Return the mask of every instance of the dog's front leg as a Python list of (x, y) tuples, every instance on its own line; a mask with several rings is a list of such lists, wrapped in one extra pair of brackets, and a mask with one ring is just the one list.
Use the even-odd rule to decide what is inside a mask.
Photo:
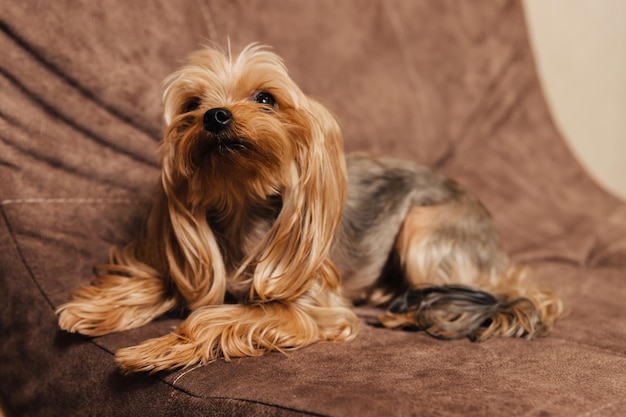
[(313, 304), (304, 297), (294, 301), (276, 301), (247, 305), (225, 305), (209, 306), (197, 309), (171, 334), (148, 340), (138, 345), (118, 350), (115, 358), (124, 373), (141, 372), (154, 372), (192, 366), (199, 363), (207, 363), (221, 356), (227, 361), (234, 357), (259, 356), (273, 350), (280, 351), (302, 347), (323, 340), (345, 340), (354, 336), (357, 325), (356, 317), (349, 307)]
[(125, 277), (118, 275), (106, 275), (95, 278), (91, 285), (81, 287), (72, 294), (72, 300), (57, 309), (59, 327), (69, 332), (75, 332), (90, 336), (99, 336), (113, 332), (126, 330), (142, 326), (176, 307), (177, 303), (176, 297), (169, 291), (161, 278), (146, 275), (142, 276)]

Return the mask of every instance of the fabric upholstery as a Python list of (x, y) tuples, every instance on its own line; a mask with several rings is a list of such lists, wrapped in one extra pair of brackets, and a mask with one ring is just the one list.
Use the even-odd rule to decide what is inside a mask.
[[(9, 415), (57, 416), (62, 415), (369, 416), (398, 415), (617, 416), (626, 414), (626, 205), (597, 187), (572, 156), (552, 120), (537, 79), (520, 2), (512, 0), (453, 1), (405, 0), (297, 0), (73, 1), (22, 1), (0, 3), (0, 382)], [(91, 339), (58, 331), (54, 311), (75, 287), (90, 280), (92, 264), (106, 260), (109, 246), (122, 244), (134, 236), (159, 174), (157, 151), (162, 128), (161, 81), (193, 51), (210, 42), (231, 46), (234, 52), (252, 41), (270, 45), (284, 58), (292, 76), (305, 92), (320, 100), (336, 114), (344, 129), (346, 149), (400, 156), (439, 168), (478, 195), (493, 214), (513, 259), (530, 265), (540, 284), (562, 295), (566, 312), (551, 336), (532, 341), (497, 339), (482, 343), (437, 341), (419, 332), (390, 331), (367, 325), (377, 310), (360, 307), (361, 331), (354, 342), (319, 344), (293, 352), (216, 363), (157, 376), (121, 376), (113, 362), (112, 351), (168, 332), (179, 320), (169, 316), (139, 329)]]

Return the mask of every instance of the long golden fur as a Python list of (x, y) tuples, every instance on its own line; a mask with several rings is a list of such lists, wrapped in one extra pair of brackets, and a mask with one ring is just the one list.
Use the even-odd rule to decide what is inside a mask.
[(298, 348), (320, 341), (340, 341), (355, 338), (359, 322), (351, 307), (354, 302), (389, 306), (380, 323), (388, 327), (417, 327), (436, 337), (482, 340), (494, 335), (524, 337), (546, 334), (562, 311), (557, 296), (533, 288), (527, 282), (523, 269), (510, 264), (500, 245), (498, 235), (484, 207), (451, 180), (424, 167), (403, 161), (359, 155), (344, 157), (341, 130), (333, 117), (323, 106), (303, 94), (289, 76), (280, 58), (263, 47), (252, 44), (235, 57), (210, 47), (192, 54), (188, 64), (168, 78), (164, 96), (166, 129), (161, 148), (162, 172), (158, 196), (148, 217), (143, 235), (120, 251), (112, 250), (109, 264), (99, 266), (93, 283), (74, 292), (71, 301), (59, 308), (59, 326), (65, 330), (95, 336), (140, 326), (179, 306), (190, 310), (189, 316), (172, 333), (118, 351), (115, 358), (125, 372), (162, 371), (230, 357), (261, 355), (268, 351)]

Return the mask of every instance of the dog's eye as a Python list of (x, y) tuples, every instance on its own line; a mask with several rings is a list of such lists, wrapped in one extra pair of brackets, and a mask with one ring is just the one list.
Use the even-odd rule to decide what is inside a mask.
[(272, 107), (276, 107), (276, 100), (273, 95), (267, 92), (258, 92), (254, 97), (254, 101), (260, 104), (266, 105)]
[(184, 107), (183, 110), (183, 114), (186, 113), (193, 111), (199, 108), (200, 104), (200, 99), (196, 97), (193, 97), (186, 102)]

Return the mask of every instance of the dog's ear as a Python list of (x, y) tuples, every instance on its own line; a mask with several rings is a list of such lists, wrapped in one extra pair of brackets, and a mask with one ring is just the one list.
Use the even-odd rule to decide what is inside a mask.
[(333, 239), (340, 222), (346, 197), (347, 183), (342, 135), (337, 121), (321, 104), (306, 98), (304, 104), (291, 119), (295, 125), (293, 142), (296, 146), (295, 159), (291, 166), (290, 180), (283, 194), (283, 206), (274, 224), (267, 234), (260, 252), (251, 263), (255, 265), (251, 296), (262, 299), (291, 299), (299, 297), (315, 282), (332, 289), (338, 289), (339, 277), (328, 256)]
[(149, 249), (146, 255), (152, 258), (152, 263), (164, 277), (169, 277), (179, 293), (186, 301), (188, 306), (192, 309), (198, 306), (223, 302), (226, 289), (226, 276), (224, 262), (216, 238), (207, 221), (205, 209), (201, 207), (195, 211), (184, 203), (188, 190), (174, 168), (177, 163), (173, 146), (169, 141), (163, 141), (164, 153), (161, 182), (158, 197), (148, 219), (145, 241), (142, 246)]

